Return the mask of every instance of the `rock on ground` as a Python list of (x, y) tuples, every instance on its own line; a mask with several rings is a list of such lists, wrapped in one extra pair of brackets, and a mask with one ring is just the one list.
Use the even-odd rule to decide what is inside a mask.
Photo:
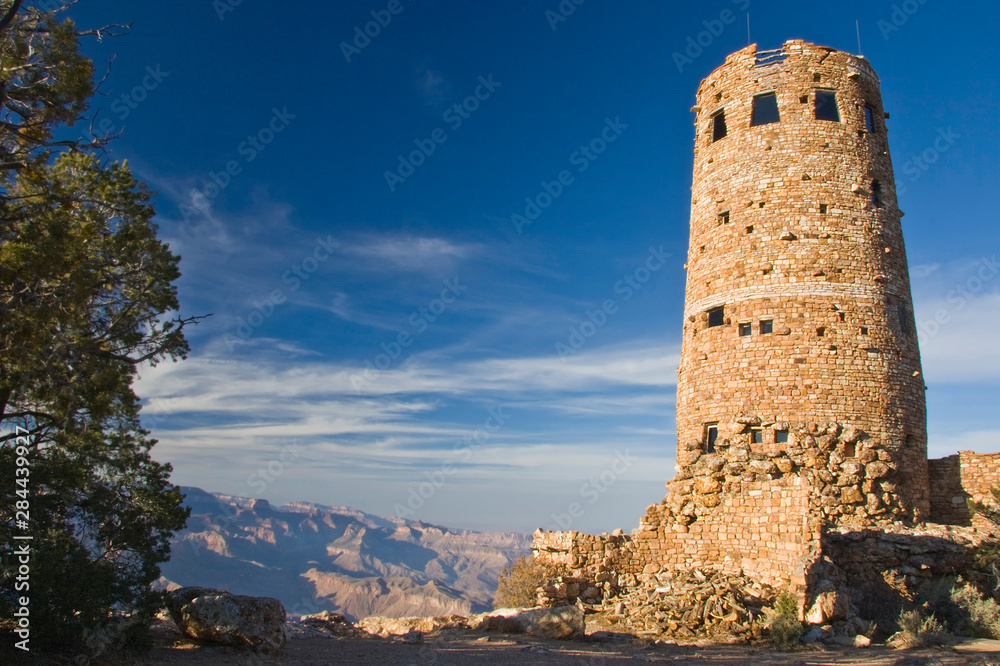
[(225, 591), (199, 587), (183, 587), (168, 594), (168, 609), (174, 622), (181, 631), (197, 640), (232, 646), (250, 647), (266, 651), (275, 651), (284, 646), (287, 640), (285, 621), (285, 611), (280, 601), (274, 598), (233, 595)]

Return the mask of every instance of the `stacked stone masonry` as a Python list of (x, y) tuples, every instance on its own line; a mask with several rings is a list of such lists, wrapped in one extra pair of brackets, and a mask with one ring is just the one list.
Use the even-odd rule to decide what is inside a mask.
[(974, 521), (968, 506), (968, 501), (980, 502), (992, 498), (990, 490), (995, 487), (1000, 487), (1000, 453), (990, 454), (976, 454), (970, 451), (960, 451), (958, 454), (928, 462), (931, 498), (930, 518), (932, 522), (955, 525), (970, 525)]
[(538, 593), (543, 604), (603, 603), (635, 593), (662, 572), (702, 570), (749, 577), (767, 586), (793, 589), (799, 596), (803, 616), (828, 618), (830, 608), (847, 608), (850, 595), (862, 600), (866, 589), (893, 590), (905, 595), (936, 576), (970, 573), (972, 551), (983, 539), (996, 538), (983, 524), (967, 528), (933, 526), (924, 521), (969, 525), (966, 499), (983, 499), (1000, 480), (1000, 454), (978, 455), (967, 452), (928, 463), (924, 390), (904, 246), (878, 78), (865, 58), (792, 39), (779, 51), (758, 53), (755, 44), (733, 54), (701, 83), (694, 108), (696, 133), (683, 338), (677, 388), (677, 471), (662, 502), (650, 506), (633, 534), (589, 535), (573, 532), (535, 532), (534, 555), (554, 576)]
[[(709, 427), (753, 415), (764, 423), (756, 449), (763, 450), (783, 437), (777, 423), (846, 421), (864, 430), (880, 451), (885, 451), (911, 482), (897, 488), (895, 502), (909, 512), (926, 513), (928, 503), (924, 393), (904, 248), (878, 77), (864, 58), (795, 40), (787, 42), (778, 56), (759, 64), (755, 45), (733, 54), (700, 84), (695, 107), (695, 145), (684, 329), (677, 391), (678, 465), (689, 465), (696, 450), (709, 448)], [(780, 121), (752, 126), (755, 97), (774, 95)], [(822, 94), (832, 95), (838, 121), (816, 119)], [(725, 116), (726, 135), (714, 135), (718, 117)]]

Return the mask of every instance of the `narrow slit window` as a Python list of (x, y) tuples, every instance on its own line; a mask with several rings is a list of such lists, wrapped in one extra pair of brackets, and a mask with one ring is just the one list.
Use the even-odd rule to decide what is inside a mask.
[(729, 210), (718, 213), (717, 219), (718, 221), (718, 225), (721, 226), (729, 223), (730, 219), (730, 212)]
[(780, 117), (776, 95), (774, 92), (753, 96), (752, 103), (751, 126), (755, 126), (780, 122)]
[(840, 118), (837, 103), (835, 91), (819, 90), (815, 90), (815, 119), (836, 122), (840, 122)]
[(776, 444), (787, 443), (789, 438), (787, 430), (775, 430), (774, 433), (774, 440)]
[(876, 132), (875, 121), (875, 114), (874, 110), (871, 106), (867, 105), (865, 107), (865, 127), (867, 131), (872, 132)]
[(711, 423), (705, 425), (705, 433), (706, 453), (715, 453), (715, 447), (718, 436), (718, 423)]
[(752, 333), (752, 323), (741, 323), (738, 325), (739, 335), (740, 337), (750, 336)]
[(909, 317), (909, 312), (905, 303), (901, 303), (897, 305), (897, 311), (901, 333), (908, 336), (910, 332)]
[(708, 311), (708, 327), (722, 326), (724, 323), (724, 307), (717, 307), (719, 308), (714, 308)]
[(843, 312), (839, 312), (838, 314), (840, 323), (845, 321), (845, 313)]
[(773, 320), (761, 320), (759, 323), (759, 330), (761, 335), (771, 334), (773, 330)]
[(870, 186), (870, 198), (872, 206), (876, 208), (881, 208), (883, 204), (882, 193), (882, 188), (880, 182), (877, 180), (873, 180)]
[(714, 142), (719, 140), (727, 135), (727, 131), (724, 110), (720, 110), (712, 116), (712, 141)]

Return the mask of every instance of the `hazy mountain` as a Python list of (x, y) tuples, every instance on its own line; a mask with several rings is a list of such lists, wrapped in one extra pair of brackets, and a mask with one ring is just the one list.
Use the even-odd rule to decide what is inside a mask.
[(334, 507), (298, 502), (274, 508), (267, 501), (210, 493), (194, 487), (181, 487), (192, 512), (186, 530), (175, 535), (170, 561), (162, 564), (161, 585), (197, 585), (226, 589), (233, 593), (280, 598), (289, 613), (302, 614), (334, 609), (356, 620), (371, 615), (405, 616), (412, 615), (468, 614), (489, 609), (500, 570), (529, 551), (531, 537), (523, 534), (459, 531), (419, 522), (379, 517), (345, 507)]

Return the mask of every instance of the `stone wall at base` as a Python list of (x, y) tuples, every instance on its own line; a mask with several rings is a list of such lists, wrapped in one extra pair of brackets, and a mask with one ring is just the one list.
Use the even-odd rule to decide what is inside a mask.
[(967, 505), (967, 500), (982, 501), (990, 497), (990, 489), (1000, 486), (1000, 453), (986, 454), (979, 454), (969, 451), (961, 451), (957, 454), (927, 461), (930, 486), (930, 520), (936, 523), (955, 525), (971, 525), (973, 520)]
[(587, 602), (609, 598), (635, 586), (638, 576), (662, 571), (700, 569), (747, 575), (765, 584), (791, 588), (803, 595), (806, 589), (806, 575), (819, 549), (819, 522), (809, 511), (813, 486), (802, 476), (790, 475), (776, 479), (744, 482), (738, 487), (714, 495), (716, 504), (710, 509), (704, 507), (696, 520), (671, 510), (668, 496), (661, 504), (650, 506), (640, 526), (633, 534), (589, 535), (576, 532), (536, 532), (533, 549), (536, 558), (562, 577), (544, 588), (542, 601), (547, 604), (567, 603), (581, 597)]

